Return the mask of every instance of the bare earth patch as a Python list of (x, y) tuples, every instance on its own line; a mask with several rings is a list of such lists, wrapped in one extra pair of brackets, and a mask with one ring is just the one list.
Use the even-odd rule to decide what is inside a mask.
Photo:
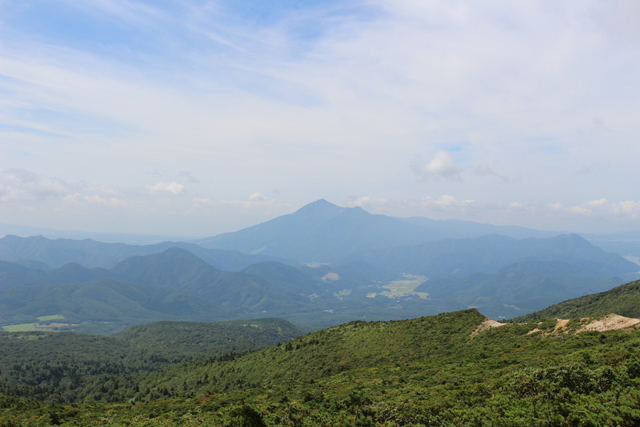
[[(583, 324), (583, 326), (575, 332), (576, 334), (587, 331), (594, 331), (603, 332), (615, 330), (624, 330), (631, 333), (635, 330), (640, 330), (640, 319), (634, 318), (629, 318), (612, 313), (607, 315), (592, 319), (586, 318), (580, 319)], [(525, 335), (531, 335), (535, 333), (541, 332), (543, 338), (550, 336), (560, 339), (565, 335), (571, 332), (572, 329), (568, 329), (569, 319), (557, 319), (557, 323), (552, 331), (542, 331), (538, 327), (530, 331)], [(506, 324), (487, 318), (471, 333), (471, 337), (474, 337), (483, 331), (497, 327), (505, 326)]]
[(566, 328), (567, 325), (570, 321), (570, 319), (557, 319), (557, 323), (552, 333), (550, 334), (556, 334), (554, 333), (562, 332), (562, 330)]
[(608, 314), (608, 315), (598, 318), (587, 324), (577, 331), (576, 333), (587, 331), (597, 331), (601, 332), (629, 328), (640, 323), (640, 319), (633, 318), (629, 318), (615, 314)]
[(489, 329), (504, 326), (506, 325), (504, 323), (500, 323), (494, 320), (487, 318), (471, 333), (471, 337), (475, 337), (477, 335), (481, 332)]

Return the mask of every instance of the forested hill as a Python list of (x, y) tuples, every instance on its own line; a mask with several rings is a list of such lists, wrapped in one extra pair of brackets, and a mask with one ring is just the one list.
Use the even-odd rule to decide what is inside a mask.
[(146, 372), (167, 368), (176, 364), (205, 358), (209, 359), (264, 347), (287, 341), (301, 334), (291, 323), (281, 319), (258, 319), (209, 323), (179, 322), (159, 322), (130, 328), (110, 337), (106, 337), (64, 332), (59, 333), (41, 332), (15, 333), (0, 333), (0, 392), (20, 396), (27, 396), (50, 402), (64, 402), (92, 400), (96, 393), (107, 400), (114, 399), (103, 385), (115, 376)]
[[(303, 336), (262, 350), (191, 362), (160, 371), (130, 375), (107, 376), (94, 384), (75, 387), (60, 380), (58, 392), (75, 393), (81, 402), (71, 405), (47, 405), (0, 395), (0, 425), (15, 426), (75, 425), (234, 426), (385, 426), (576, 425), (601, 425), (636, 426), (640, 423), (640, 330), (633, 327), (605, 332), (588, 332), (589, 325), (598, 319), (575, 319), (567, 323), (551, 319), (504, 325), (491, 321), (474, 309), (396, 322), (353, 322)], [(631, 327), (640, 320), (629, 318)], [(137, 336), (138, 332), (131, 330), (127, 334)]]
[(112, 335), (113, 338), (127, 342), (130, 348), (142, 350), (149, 349), (160, 351), (164, 354), (189, 355), (191, 359), (199, 357), (208, 357), (251, 349), (265, 347), (287, 341), (302, 334), (293, 324), (285, 320), (274, 318), (265, 319), (241, 320), (208, 323), (210, 322), (177, 322), (163, 321), (132, 327)]
[(541, 318), (572, 318), (591, 317), (613, 313), (628, 317), (640, 318), (640, 280), (619, 286), (607, 291), (568, 300), (551, 306), (545, 309), (523, 316), (510, 319), (510, 322), (517, 322), (528, 321)]

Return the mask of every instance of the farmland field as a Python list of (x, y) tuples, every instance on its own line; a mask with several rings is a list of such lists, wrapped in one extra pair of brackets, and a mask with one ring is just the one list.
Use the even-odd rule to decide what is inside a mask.
[(428, 279), (423, 276), (418, 276), (406, 274), (403, 276), (405, 280), (401, 280), (393, 281), (382, 287), (389, 290), (379, 293), (370, 293), (366, 295), (369, 298), (374, 298), (378, 295), (384, 296), (390, 298), (398, 298), (408, 296), (417, 296), (422, 299), (427, 299), (429, 294), (422, 292), (414, 292), (415, 288), (426, 281)]
[(46, 321), (63, 319), (66, 318), (62, 315), (49, 315), (47, 316), (43, 316), (37, 317), (39, 321), (43, 322)]
[(4, 326), (2, 327), (5, 331), (10, 332), (26, 332), (31, 331), (36, 324), (37, 323), (28, 323), (24, 324), (20, 324)]

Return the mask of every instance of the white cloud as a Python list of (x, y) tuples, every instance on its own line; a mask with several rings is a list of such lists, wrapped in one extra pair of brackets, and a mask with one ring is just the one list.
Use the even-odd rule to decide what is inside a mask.
[(63, 180), (53, 177), (48, 177), (27, 171), (23, 169), (10, 169), (0, 173), (0, 200), (7, 202), (10, 201), (41, 200), (50, 198), (63, 196), (69, 192), (68, 186)]
[(612, 221), (619, 220), (632, 220), (640, 218), (640, 201), (629, 200), (618, 202), (611, 202), (605, 198), (588, 201), (578, 205), (570, 206), (566, 206), (559, 202), (553, 203), (548, 205), (549, 209), (555, 211), (559, 211), (586, 217), (596, 217)]
[(360, 207), (366, 210), (374, 212), (379, 211), (384, 211), (387, 207), (389, 203), (388, 199), (380, 198), (374, 198), (367, 196), (360, 197), (356, 196), (351, 196), (346, 199), (344, 205), (348, 207)]
[(254, 193), (248, 197), (248, 200), (252, 202), (263, 202), (268, 200), (268, 198), (262, 195), (258, 192)]
[(180, 195), (185, 193), (185, 187), (177, 182), (158, 182), (153, 185), (147, 185), (147, 188), (153, 192), (158, 193), (168, 193), (174, 196)]
[(446, 194), (438, 198), (434, 198), (428, 197), (422, 199), (421, 202), (424, 206), (428, 207), (432, 206), (445, 207), (465, 207), (474, 204), (474, 200), (458, 200), (454, 197)]
[(450, 181), (462, 181), (460, 174), (463, 170), (447, 150), (440, 150), (429, 160), (421, 164), (416, 163), (412, 167), (415, 173), (423, 179), (425, 180), (434, 179), (444, 179)]
[(622, 215), (636, 219), (640, 218), (640, 201), (629, 200), (614, 204), (613, 209), (616, 214)]

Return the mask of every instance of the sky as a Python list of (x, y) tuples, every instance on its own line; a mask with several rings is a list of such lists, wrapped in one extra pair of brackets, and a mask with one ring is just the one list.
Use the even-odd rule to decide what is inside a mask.
[(0, 0), (0, 223), (71, 230), (157, 234), (202, 237), (235, 230), (289, 213), (321, 197), (335, 204), (398, 217), (421, 216), (568, 231), (601, 233), (640, 229), (640, 2), (633, 0), (473, 0), (329, 0), (219, 1), (177, 0)]

